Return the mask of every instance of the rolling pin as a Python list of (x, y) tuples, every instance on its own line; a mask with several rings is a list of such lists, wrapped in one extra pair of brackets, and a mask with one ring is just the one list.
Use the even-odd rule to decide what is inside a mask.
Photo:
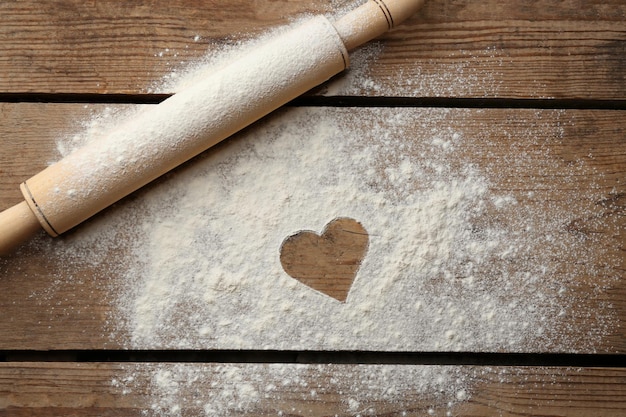
[(370, 0), (332, 22), (322, 15), (306, 19), (260, 45), (248, 54), (218, 69), (201, 81), (173, 95), (159, 104), (140, 112), (108, 133), (105, 137), (92, 141), (24, 182), (20, 186), (24, 201), (0, 213), (0, 254), (6, 254), (38, 232), (42, 227), (50, 236), (56, 236), (72, 228), (108, 206), (316, 86), (347, 68), (349, 63), (348, 51), (384, 33), (416, 12), (424, 0)]

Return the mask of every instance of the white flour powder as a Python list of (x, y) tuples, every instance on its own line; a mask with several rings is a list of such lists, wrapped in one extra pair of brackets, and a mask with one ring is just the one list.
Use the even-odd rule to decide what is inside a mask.
[[(581, 208), (571, 198), (569, 211), (541, 214), (507, 194), (498, 194), (491, 188), (498, 178), (476, 163), (467, 148), (477, 143), (459, 132), (440, 127), (454, 124), (453, 117), (469, 118), (470, 110), (292, 108), (284, 111), (177, 172), (128, 208), (134, 234), (123, 280), (131, 287), (121, 295), (119, 307), (128, 326), (129, 344), (137, 348), (164, 348), (454, 350), (494, 351), (511, 348), (526, 351), (569, 345), (576, 333), (558, 332), (559, 324), (566, 323), (568, 287), (554, 281), (556, 272), (563, 266), (553, 256), (569, 261), (568, 250), (585, 257), (584, 243), (557, 230)], [(283, 239), (300, 230), (321, 230), (331, 219), (347, 216), (359, 220), (370, 234), (370, 246), (345, 305), (314, 291), (290, 278), (280, 266), (279, 251)], [(577, 346), (588, 347), (592, 341), (580, 340)], [(586, 273), (580, 265), (572, 274)]]
[(150, 404), (150, 414), (167, 416), (184, 414), (191, 415), (223, 416), (236, 415), (328, 415), (318, 408), (319, 401), (331, 404), (330, 408), (339, 411), (340, 415), (364, 416), (371, 415), (385, 415), (389, 411), (411, 409), (412, 413), (400, 411), (397, 415), (415, 415), (417, 403), (422, 409), (418, 411), (432, 415), (450, 416), (454, 414), (455, 407), (467, 398), (466, 386), (467, 370), (462, 371), (455, 367), (437, 366), (339, 365), (231, 364), (164, 364), (139, 366), (126, 364), (126, 369), (132, 377), (113, 380), (113, 387), (127, 389), (126, 394), (131, 396), (136, 392), (128, 386), (149, 386), (156, 400)]
[[(409, 351), (499, 351), (592, 350), (597, 341), (588, 334), (602, 335), (611, 324), (611, 312), (596, 310), (598, 316), (584, 320), (585, 303), (569, 297), (576, 292), (576, 277), (593, 275), (594, 256), (578, 236), (563, 232), (563, 225), (592, 210), (593, 190), (569, 191), (568, 196), (547, 201), (545, 197), (588, 169), (582, 164), (566, 164), (551, 154), (551, 146), (560, 144), (559, 111), (518, 111), (527, 121), (525, 127), (477, 126), (472, 119), (487, 120), (488, 110), (287, 108), (172, 173), (114, 211), (93, 222), (57, 248), (69, 256), (97, 246), (122, 247), (126, 252), (112, 270), (127, 287), (118, 293), (111, 319), (113, 338), (127, 347), (147, 349), (347, 349)], [(351, 217), (361, 222), (370, 235), (370, 245), (346, 303), (340, 303), (290, 278), (280, 266), (279, 251), (283, 239), (300, 230), (320, 230), (336, 217)], [(372, 367), (337, 374), (341, 384), (370, 380), (362, 389), (383, 385), (393, 392), (420, 386), (426, 391), (443, 385), (447, 401), (459, 401), (471, 394), (470, 382), (446, 369), (425, 367), (396, 384)], [(178, 415), (187, 400), (172, 380), (190, 385), (203, 371), (180, 365), (153, 371), (154, 414)], [(256, 384), (235, 390), (197, 393), (207, 415), (251, 411), (266, 392)], [(64, 152), (93, 133), (115, 124), (124, 114), (103, 115), (93, 121), (84, 135), (58, 144)], [(385, 398), (383, 392), (364, 398), (345, 388), (345, 411), (354, 414)], [(249, 367), (214, 374), (216, 386), (234, 376), (252, 382), (258, 369)], [(563, 184), (542, 185), (541, 178), (559, 170)], [(278, 364), (269, 378), (275, 384), (294, 375), (283, 375)], [(540, 182), (515, 182), (532, 172)], [(133, 377), (118, 385), (133, 390)], [(350, 84), (363, 78), (353, 73)]]

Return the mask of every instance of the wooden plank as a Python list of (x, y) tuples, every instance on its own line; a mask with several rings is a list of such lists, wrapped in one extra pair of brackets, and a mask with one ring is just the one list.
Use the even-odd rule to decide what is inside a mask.
[(110, 416), (171, 415), (248, 415), (263, 416), (290, 415), (325, 416), (329, 415), (414, 416), (432, 415), (443, 416), (482, 416), (486, 415), (513, 416), (622, 416), (626, 410), (626, 371), (621, 368), (598, 369), (590, 368), (527, 368), (407, 365), (403, 366), (381, 365), (205, 364), (16, 363), (0, 363), (0, 416), (18, 416), (105, 415)]
[[(286, 109), (123, 202), (55, 243), (43, 235), (13, 256), (0, 260), (0, 306), (6, 319), (0, 321), (0, 349), (110, 349), (136, 347), (151, 349), (187, 348), (250, 349), (342, 349), (443, 351), (447, 350), (525, 352), (626, 352), (624, 256), (626, 144), (623, 140), (625, 123), (620, 111), (438, 109), (309, 109)], [(368, 287), (369, 276), (356, 279), (359, 286), (343, 305), (289, 281), (287, 276), (276, 278), (275, 298), (252, 285), (238, 289), (230, 299), (227, 292), (201, 308), (186, 300), (193, 296), (184, 291), (206, 291), (192, 282), (177, 279), (180, 298), (165, 336), (149, 341), (133, 341), (132, 315), (127, 310), (142, 287), (123, 271), (125, 248), (111, 243), (125, 240), (121, 230), (140, 230), (142, 226), (129, 214), (155, 201), (166, 190), (185, 190), (188, 176), (215, 158), (255, 142), (263, 152), (269, 152), (269, 140), (294, 125), (302, 132), (317, 131), (318, 122), (325, 126), (341, 123), (344, 139), (356, 148), (388, 134), (385, 165), (372, 172), (377, 181), (390, 181), (406, 156), (428, 168), (414, 186), (429, 188), (433, 177), (445, 185), (451, 180), (437, 173), (438, 168), (461, 180), (469, 167), (489, 179), (489, 194), (485, 196), (486, 211), (474, 222), (472, 235), (462, 245), (484, 245), (483, 235), (494, 228), (510, 238), (511, 250), (498, 249), (476, 272), (478, 287), (459, 285), (465, 277), (460, 265), (450, 270), (459, 281), (440, 281), (392, 296), (394, 285)], [(4, 171), (0, 179), (0, 199), (3, 209), (20, 200), (17, 184), (55, 159), (56, 138), (80, 131), (82, 121), (115, 106), (64, 104), (1, 104), (0, 111), (5, 120), (0, 126), (0, 164)], [(327, 317), (327, 337), (318, 338), (309, 330), (317, 325), (288, 327), (297, 316), (303, 320), (366, 306), (374, 322)], [(403, 312), (393, 320), (416, 323), (399, 333), (386, 333), (387, 324), (375, 331), (347, 336), (341, 322), (365, 329), (395, 310)], [(266, 294), (271, 302), (257, 312), (237, 311), (235, 324), (226, 305), (258, 305), (258, 293)], [(201, 322), (205, 325), (223, 324), (224, 337), (210, 338), (195, 333)], [(271, 312), (281, 324), (259, 333), (257, 315)], [(471, 309), (476, 300), (495, 293), (488, 311), (478, 312)], [(306, 258), (298, 267), (309, 273), (316, 259)], [(483, 276), (495, 280), (489, 290), (479, 291)], [(394, 306), (376, 312), (374, 299)], [(459, 310), (467, 312), (463, 326), (455, 321)], [(269, 170), (287, 155), (277, 155), (265, 169)], [(288, 301), (293, 307), (278, 312), (277, 307)], [(419, 304), (433, 306), (427, 309), (407, 308)], [(332, 179), (343, 178), (338, 166)], [(470, 251), (469, 246), (456, 246), (462, 252)], [(212, 317), (214, 307), (225, 309)], [(367, 257), (376, 256), (376, 251), (370, 248)], [(244, 333), (250, 339), (232, 339)], [(227, 255), (231, 249), (224, 247), (220, 253)], [(319, 234), (324, 223), (314, 227)], [(255, 338), (264, 335), (264, 344)], [(529, 279), (534, 273), (542, 279)]]
[[(164, 2), (159, 1), (123, 3), (113, 1), (101, 2), (58, 1), (40, 5), (27, 1), (1, 4), (2, 23), (3, 65), (2, 91), (85, 92), (131, 92), (144, 91), (154, 81), (180, 63), (200, 54), (215, 42), (233, 43), (245, 32), (255, 32), (284, 21), (284, 16), (305, 12), (314, 6), (309, 2), (283, 2), (278, 9), (274, 2), (262, 2), (258, 4), (242, 1), (205, 4), (201, 6), (184, 1)], [(26, 73), (21, 73), (21, 69), (32, 68)], [(203, 41), (194, 41), (198, 35)]]
[[(326, 94), (359, 94), (379, 96), (548, 98), (591, 99), (623, 99), (626, 95), (624, 79), (626, 28), (626, 7), (621, 0), (598, 2), (567, 0), (554, 7), (552, 0), (526, 1), (503, 4), (495, 0), (479, 2), (446, 0), (427, 1), (423, 10), (401, 27), (382, 37), (382, 42), (356, 54), (351, 74), (339, 78), (318, 92)], [(142, 93), (150, 90), (163, 91), (162, 77), (200, 59), (207, 49), (215, 51), (305, 13), (327, 13), (336, 2), (304, 0), (296, 1), (222, 1), (200, 6), (186, 1), (96, 2), (61, 0), (44, 3), (24, 0), (17, 2), (3, 2), (0, 6), (0, 93)]]

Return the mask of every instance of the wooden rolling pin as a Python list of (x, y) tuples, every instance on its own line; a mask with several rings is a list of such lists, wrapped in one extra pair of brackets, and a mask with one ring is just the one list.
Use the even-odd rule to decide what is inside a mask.
[(161, 103), (140, 113), (99, 140), (94, 140), (21, 184), (21, 189), (25, 201), (0, 213), (0, 254), (6, 254), (43, 228), (52, 236), (57, 236), (158, 177), (342, 71), (348, 66), (348, 51), (384, 33), (416, 12), (424, 0), (371, 0), (332, 22), (322, 16), (314, 17), (294, 26), (259, 46), (243, 57), (219, 68), (204, 80), (172, 96)]

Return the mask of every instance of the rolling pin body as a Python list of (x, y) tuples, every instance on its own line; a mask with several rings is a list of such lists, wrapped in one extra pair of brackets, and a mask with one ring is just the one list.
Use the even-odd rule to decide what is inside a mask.
[(156, 106), (144, 110), (101, 140), (95, 140), (24, 182), (21, 187), (25, 199), (45, 230), (53, 236), (63, 233), (106, 207), (255, 121), (346, 68), (348, 54), (332, 24), (325, 17), (317, 17), (297, 26), (232, 63), (222, 67), (208, 78), (172, 96)]
[[(376, 37), (413, 13), (421, 6), (423, 0), (371, 0), (333, 23), (321, 16), (304, 21), (259, 46), (243, 57), (217, 69), (213, 74), (153, 107), (143, 110), (104, 137), (91, 140), (88, 144), (24, 182), (21, 187), (25, 202), (0, 214), (0, 254), (6, 253), (37, 230), (35, 219), (52, 237), (61, 234), (127, 195), (342, 71), (348, 66), (348, 50)], [(6, 225), (17, 218), (21, 220), (9, 229)]]

